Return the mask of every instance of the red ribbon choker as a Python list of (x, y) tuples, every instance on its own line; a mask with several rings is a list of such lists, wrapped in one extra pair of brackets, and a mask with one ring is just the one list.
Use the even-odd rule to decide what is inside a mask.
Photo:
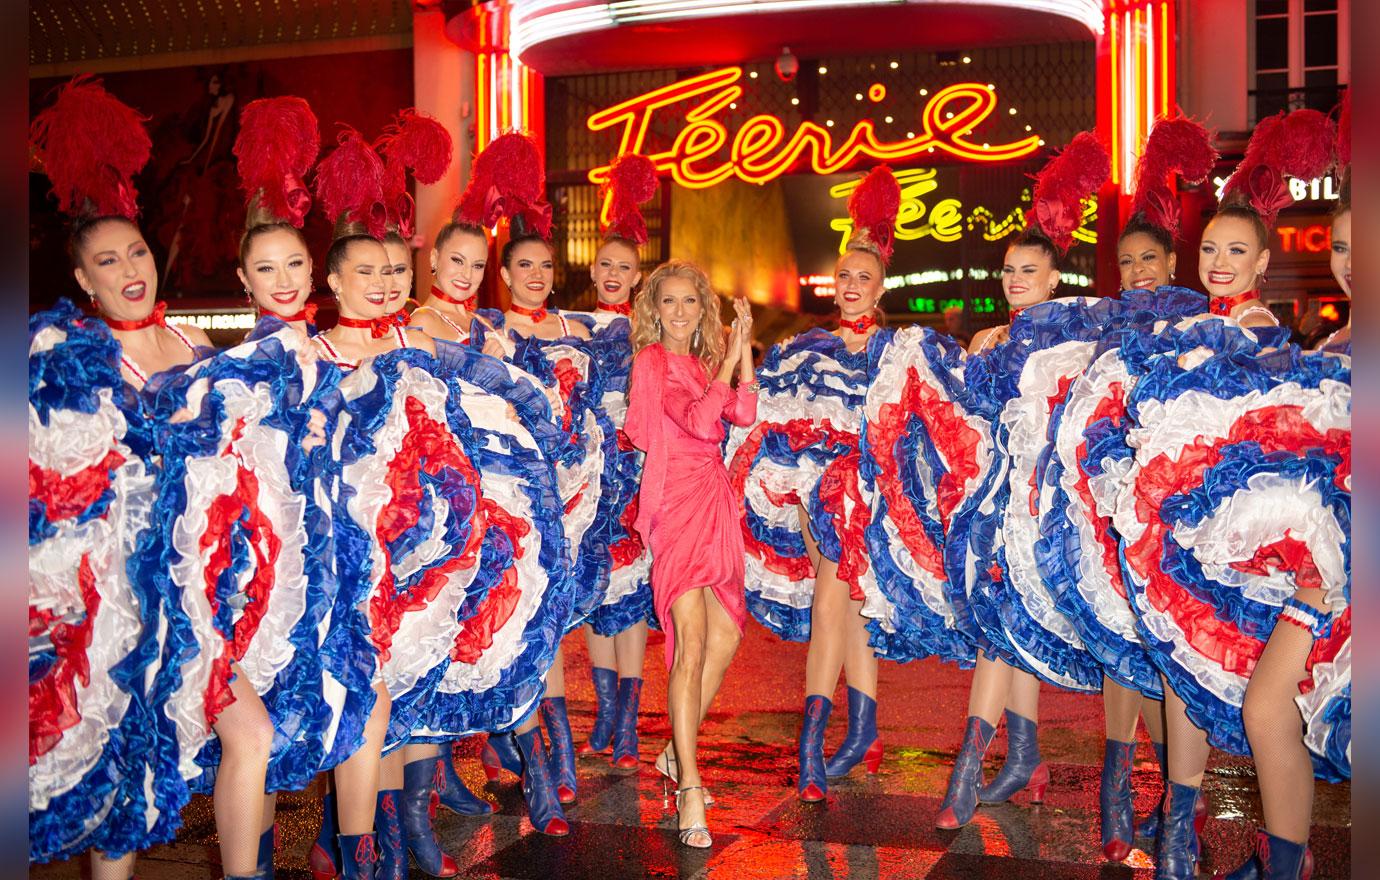
[(600, 302), (597, 307), (597, 311), (614, 313), (626, 316), (631, 316), (632, 312), (632, 305), (630, 301), (626, 301), (618, 304), (608, 304)]
[(510, 309), (515, 313), (527, 317), (535, 324), (540, 323), (545, 320), (549, 313), (548, 309), (544, 306), (538, 307), (534, 309), (530, 309), (520, 306), (515, 303), (510, 303)]
[(318, 311), (318, 305), (307, 303), (299, 312), (286, 316), (276, 316), (286, 323), (303, 322), (314, 324), (316, 315)]
[(1228, 297), (1211, 297), (1209, 305), (1211, 315), (1229, 316), (1233, 309), (1245, 302), (1258, 298), (1258, 290), (1249, 290), (1237, 295)]
[(846, 328), (859, 335), (864, 334), (876, 324), (876, 319), (870, 315), (852, 321), (840, 318), (839, 325), (842, 328)]
[(1008, 307), (1009, 318), (1013, 320), (1028, 307)]
[(162, 327), (166, 326), (165, 314), (166, 310), (166, 302), (158, 302), (151, 313), (144, 318), (133, 320), (120, 320), (102, 316), (102, 320), (112, 329), (123, 331), (135, 331), (156, 325)]
[(476, 303), (477, 294), (473, 294), (469, 297), (464, 299), (459, 299), (452, 296), (443, 291), (440, 287), (433, 285), (431, 288), (431, 295), (443, 301), (459, 306), (466, 311), (473, 311)]
[(400, 311), (375, 319), (361, 319), (351, 318), (343, 315), (338, 318), (338, 324), (343, 327), (369, 330), (371, 338), (377, 339), (385, 336), (396, 328), (406, 327), (409, 322), (409, 317), (405, 311)]

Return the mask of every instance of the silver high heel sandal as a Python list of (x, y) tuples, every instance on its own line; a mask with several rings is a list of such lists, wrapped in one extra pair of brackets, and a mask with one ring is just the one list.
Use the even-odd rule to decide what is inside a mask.
[[(678, 766), (674, 754), (662, 751), (654, 761), (654, 767), (663, 777), (663, 794), (664, 806), (667, 798), (666, 781), (674, 785), (678, 784)], [(699, 786), (704, 791), (702, 795), (706, 809), (714, 806), (716, 802), (707, 787)], [(661, 760), (664, 756), (667, 764), (663, 767)]]
[[(712, 847), (713, 843), (712, 837), (706, 823), (699, 823), (686, 828), (678, 828), (678, 835), (680, 843), (691, 848), (708, 849)], [(678, 820), (681, 807), (681, 795), (690, 791), (699, 790), (703, 793), (703, 786), (690, 786), (675, 790), (677, 814)], [(692, 842), (693, 837), (698, 834), (702, 834), (704, 842), (700, 843)]]

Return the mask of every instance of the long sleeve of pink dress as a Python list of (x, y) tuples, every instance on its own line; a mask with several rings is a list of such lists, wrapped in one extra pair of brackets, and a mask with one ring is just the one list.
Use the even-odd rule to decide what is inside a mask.
[(738, 508), (719, 449), (725, 435), (724, 419), (742, 426), (754, 422), (757, 397), (743, 387), (735, 391), (723, 382), (710, 382), (696, 356), (671, 354), (657, 343), (638, 353), (632, 368), (625, 432), (636, 447), (646, 452), (636, 525), (652, 553), (652, 586), (656, 615), (667, 635), (665, 660), (669, 668), (674, 657), (674, 627), (669, 610), (677, 598), (693, 589), (710, 589), (741, 631), (747, 616), (744, 593), (744, 550)]

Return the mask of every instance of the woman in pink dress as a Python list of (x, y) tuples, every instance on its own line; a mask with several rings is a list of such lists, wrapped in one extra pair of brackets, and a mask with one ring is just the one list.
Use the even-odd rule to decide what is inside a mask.
[[(725, 345), (718, 300), (702, 270), (686, 261), (670, 261), (654, 271), (634, 304), (633, 356), (625, 431), (636, 448), (646, 451), (636, 526), (652, 552), (651, 580), (657, 617), (666, 633), (666, 661), (670, 668), (668, 708), (672, 725), (678, 819), (682, 844), (705, 849), (713, 844), (705, 822), (706, 797), (696, 757), (698, 731), (738, 645), (746, 615), (744, 591), (744, 548), (737, 507), (720, 451), (726, 433), (724, 418), (737, 425), (750, 425), (756, 416), (756, 389), (751, 352), (752, 317), (745, 299), (734, 300), (736, 316)], [(729, 386), (735, 371), (740, 379), (736, 392)]]

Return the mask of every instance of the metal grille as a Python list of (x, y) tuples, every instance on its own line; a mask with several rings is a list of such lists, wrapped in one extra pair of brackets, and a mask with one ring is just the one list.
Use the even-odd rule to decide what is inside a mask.
[(80, 0), (49, 0), (29, 5), (29, 63), (33, 65), (199, 51), (224, 50), (258, 45), (401, 35), (411, 37), (412, 9), (407, 0), (298, 0), (289, 3), (254, 0), (171, 0), (168, 4), (146, 0), (106, 0), (100, 4)]

